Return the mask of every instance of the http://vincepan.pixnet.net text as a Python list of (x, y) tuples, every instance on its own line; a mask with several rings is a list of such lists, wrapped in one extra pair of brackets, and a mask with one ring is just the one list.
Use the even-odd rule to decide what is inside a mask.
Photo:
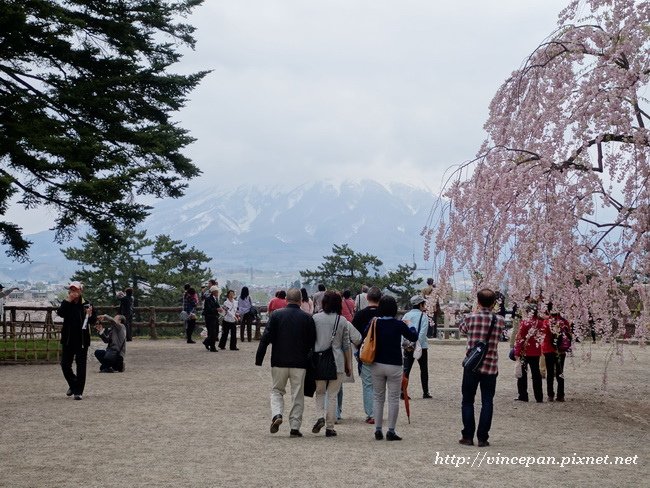
[(498, 452), (494, 454), (484, 451), (480, 451), (473, 455), (466, 455), (446, 454), (436, 451), (434, 458), (434, 464), (447, 466), (477, 468), (482, 466), (507, 465), (513, 465), (526, 467), (547, 465), (563, 467), (588, 466), (613, 466), (638, 465), (638, 455), (626, 456), (603, 455), (597, 456), (572, 453), (570, 455), (548, 456), (504, 455)]

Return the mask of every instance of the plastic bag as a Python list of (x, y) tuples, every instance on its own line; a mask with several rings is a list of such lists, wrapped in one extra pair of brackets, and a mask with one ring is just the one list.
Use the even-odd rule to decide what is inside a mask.
[(522, 378), (523, 374), (523, 367), (522, 362), (521, 360), (517, 360), (515, 366), (515, 376), (517, 379)]

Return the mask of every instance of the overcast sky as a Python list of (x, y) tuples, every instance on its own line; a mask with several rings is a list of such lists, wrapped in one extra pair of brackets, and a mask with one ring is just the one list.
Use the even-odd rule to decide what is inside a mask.
[[(205, 69), (212, 69), (177, 118), (197, 140), (186, 152), (206, 175), (190, 184), (190, 192), (209, 183), (224, 189), (244, 184), (296, 184), (320, 179), (341, 180), (369, 177), (385, 182), (394, 180), (438, 189), (443, 171), (449, 166), (474, 157), (484, 137), (483, 129), (489, 102), (499, 86), (522, 61), (556, 27), (557, 15), (569, 0), (454, 0), (206, 0), (188, 21), (197, 27), (197, 50), (188, 52), (176, 69), (184, 73)], [(46, 229), (43, 223), (20, 218), (27, 233)], [(24, 211), (13, 208), (8, 218), (24, 217)]]

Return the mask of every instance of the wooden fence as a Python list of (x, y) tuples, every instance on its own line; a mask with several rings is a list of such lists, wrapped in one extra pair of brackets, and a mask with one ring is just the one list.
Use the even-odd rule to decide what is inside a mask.
[[(0, 339), (0, 364), (17, 363), (57, 362), (60, 358), (60, 348), (59, 344), (62, 320), (56, 315), (56, 307), (18, 306), (6, 306), (1, 320), (2, 332)], [(134, 307), (135, 319), (132, 325), (133, 335), (141, 335), (144, 329), (151, 339), (158, 339), (158, 328), (178, 328), (181, 333), (184, 322), (178, 317), (183, 307)], [(267, 306), (257, 306), (259, 313), (256, 320), (253, 324), (255, 328), (255, 340), (259, 339), (261, 331), (267, 321)], [(443, 339), (458, 338), (457, 328), (447, 328), (439, 327)], [(97, 313), (113, 315), (117, 313), (117, 306), (96, 306)], [(197, 326), (204, 326), (204, 321), (200, 314), (201, 309), (197, 309)]]
[[(17, 306), (6, 306), (3, 315), (0, 319), (2, 324), (2, 334), (0, 339), (5, 340), (60, 338), (60, 332), (62, 321), (56, 314), (57, 307)], [(158, 338), (157, 328), (165, 327), (176, 328), (182, 328), (185, 323), (179, 317), (182, 307), (176, 306), (174, 307), (134, 307), (135, 319), (132, 326), (135, 331), (141, 331), (147, 329), (150, 337), (154, 339)], [(254, 324), (259, 328), (265, 327), (267, 306), (257, 306), (259, 312), (257, 320)], [(96, 306), (98, 315), (105, 314), (113, 315), (117, 313), (118, 308), (113, 306)], [(197, 308), (197, 325), (201, 327), (205, 323), (201, 315), (202, 310)]]

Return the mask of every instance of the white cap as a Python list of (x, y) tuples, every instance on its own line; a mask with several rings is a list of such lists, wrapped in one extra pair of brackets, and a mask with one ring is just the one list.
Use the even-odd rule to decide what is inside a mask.
[(212, 285), (214, 286), (211, 286), (209, 290), (210, 292), (219, 291), (219, 287), (216, 285)]
[(75, 288), (79, 290), (83, 290), (83, 285), (78, 281), (73, 281), (68, 285), (68, 289), (73, 288)]

